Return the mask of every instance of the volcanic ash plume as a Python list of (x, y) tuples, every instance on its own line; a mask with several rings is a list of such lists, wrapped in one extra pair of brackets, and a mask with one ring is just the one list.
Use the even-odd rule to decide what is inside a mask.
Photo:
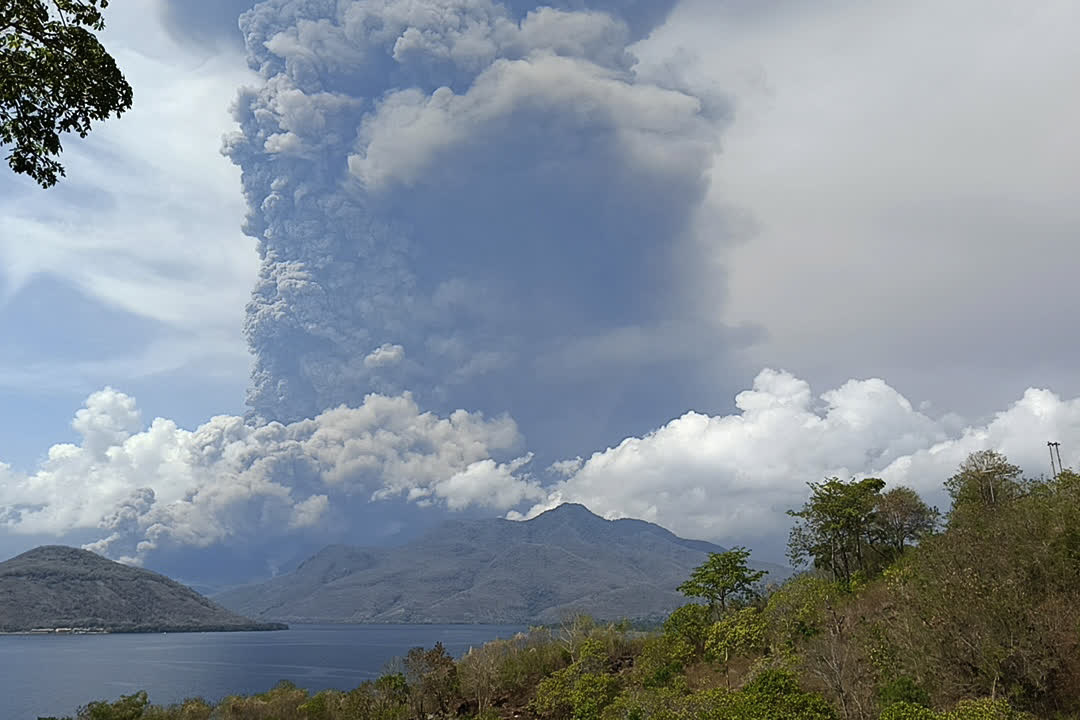
[(536, 382), (551, 403), (573, 391), (580, 401), (582, 367), (599, 393), (613, 376), (623, 381), (655, 359), (655, 338), (668, 331), (680, 278), (672, 262), (705, 191), (705, 173), (714, 149), (714, 120), (699, 99), (682, 90), (639, 80), (629, 45), (664, 20), (673, 3), (648, 0), (570, 0), (540, 9), (520, 0), (267, 0), (241, 16), (250, 62), (264, 78), (261, 86), (241, 92), (235, 113), (242, 129), (226, 140), (224, 151), (243, 171), (243, 188), (250, 206), (245, 231), (257, 239), (262, 265), (244, 329), (256, 360), (249, 403), (258, 419), (294, 422), (340, 404), (357, 405), (366, 393), (411, 390), (426, 404), (519, 413)]

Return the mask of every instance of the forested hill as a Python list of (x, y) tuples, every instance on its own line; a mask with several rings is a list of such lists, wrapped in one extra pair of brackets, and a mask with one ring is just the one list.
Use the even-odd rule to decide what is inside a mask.
[(40, 628), (101, 628), (112, 632), (242, 630), (277, 629), (278, 626), (255, 622), (225, 609), (187, 587), (156, 573), (111, 561), (92, 552), (64, 546), (42, 546), (0, 564), (0, 632), (17, 632)]
[[(302, 622), (471, 622), (516, 623), (556, 622), (569, 613), (582, 612), (601, 618), (641, 618), (663, 616), (686, 601), (676, 588), (712, 552), (723, 552), (723, 548), (705, 542), (682, 539), (656, 524), (630, 519), (607, 521), (578, 504), (566, 504), (523, 523), (497, 519), (449, 522), (416, 541), (398, 548), (358, 548), (331, 545), (303, 563), (294, 572), (263, 583), (239, 588), (214, 596), (222, 605), (255, 618)], [(759, 565), (770, 571), (769, 580), (782, 581), (792, 571), (777, 565)]]

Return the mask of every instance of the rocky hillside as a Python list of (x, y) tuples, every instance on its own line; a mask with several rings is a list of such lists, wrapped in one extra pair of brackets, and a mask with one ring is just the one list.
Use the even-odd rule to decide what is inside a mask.
[[(551, 623), (573, 612), (584, 612), (603, 619), (659, 617), (687, 601), (675, 588), (711, 553), (724, 549), (706, 542), (682, 539), (659, 526), (635, 519), (607, 521), (580, 505), (566, 504), (523, 523), (498, 519), (448, 522), (415, 542), (396, 548), (361, 548), (329, 546), (300, 565), (295, 571), (263, 583), (238, 588), (214, 596), (223, 606), (257, 619), (297, 622), (420, 622)], [(776, 581), (788, 576), (791, 571), (780, 566), (759, 564)]]
[(34, 549), (0, 564), (0, 632), (15, 632), (41, 628), (103, 628), (111, 632), (243, 630), (277, 629), (284, 626), (256, 622), (227, 610), (194, 591), (159, 574), (114, 562), (88, 551), (62, 546), (45, 546)]

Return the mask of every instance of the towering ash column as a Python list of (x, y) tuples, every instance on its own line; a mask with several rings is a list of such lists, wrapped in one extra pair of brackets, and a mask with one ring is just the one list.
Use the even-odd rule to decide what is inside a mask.
[(262, 85), (241, 92), (234, 112), (242, 130), (226, 140), (225, 152), (243, 171), (243, 186), (250, 208), (245, 230), (259, 241), (261, 272), (249, 306), (245, 332), (256, 359), (249, 404), (258, 419), (294, 421), (339, 404), (360, 405), (366, 392), (410, 389), (430, 407), (462, 406), (520, 414), (540, 392), (548, 409), (575, 398), (597, 405), (645, 372), (671, 330), (681, 280), (672, 259), (704, 194), (716, 125), (700, 100), (672, 83), (639, 78), (629, 46), (663, 21), (674, 2), (651, 0), (565, 0), (541, 9), (524, 0), (267, 0), (241, 18), (251, 65), (263, 76)]

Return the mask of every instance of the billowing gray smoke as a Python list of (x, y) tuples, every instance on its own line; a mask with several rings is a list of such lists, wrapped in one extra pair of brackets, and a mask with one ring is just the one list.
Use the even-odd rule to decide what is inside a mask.
[[(226, 140), (224, 152), (241, 168), (250, 211), (244, 231), (259, 240), (261, 274), (249, 305), (245, 332), (256, 359), (249, 403), (257, 419), (293, 422), (339, 404), (360, 405), (366, 393), (410, 390), (431, 407), (461, 406), (516, 415), (532, 439), (537, 424), (560, 423), (571, 396), (584, 408), (625, 406), (628, 388), (656, 381), (657, 367), (678, 378), (686, 335), (670, 318), (685, 316), (682, 268), (675, 264), (704, 191), (716, 124), (703, 103), (686, 91), (639, 79), (629, 45), (662, 22), (674, 3), (669, 0), (564, 0), (544, 9), (524, 0), (266, 0), (240, 18), (251, 65), (261, 73), (263, 85), (242, 92), (235, 111), (242, 130)], [(670, 392), (673, 407), (684, 409), (687, 399)]]

